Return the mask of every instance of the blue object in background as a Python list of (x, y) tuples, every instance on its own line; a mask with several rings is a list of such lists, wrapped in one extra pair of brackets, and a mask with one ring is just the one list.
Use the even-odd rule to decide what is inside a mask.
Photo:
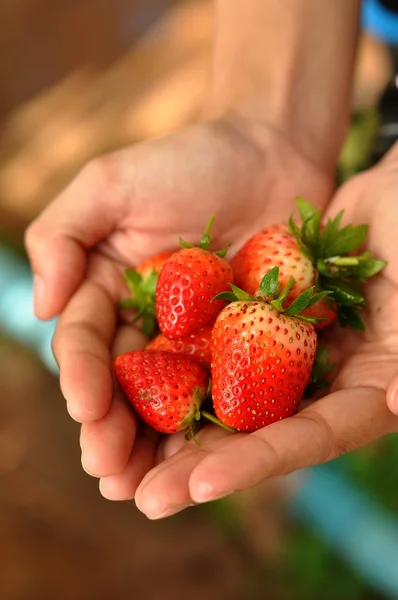
[(27, 264), (6, 248), (0, 246), (0, 330), (14, 339), (33, 349), (40, 357), (50, 371), (58, 374), (58, 369), (51, 348), (51, 342), (55, 327), (55, 320), (44, 322), (39, 321), (35, 316), (33, 310), (33, 281), (31, 272)]
[(398, 45), (398, 13), (389, 10), (385, 7), (377, 0), (363, 0), (362, 5), (362, 13), (361, 15), (362, 29), (371, 34), (385, 43), (393, 46)]
[(351, 565), (369, 585), (387, 597), (398, 599), (398, 522), (396, 516), (390, 513), (369, 494), (354, 484), (341, 473), (337, 462), (310, 468), (293, 474), (288, 477), (292, 485), (289, 507), (293, 514), (301, 518), (315, 530), (328, 546), (336, 551), (346, 563)]

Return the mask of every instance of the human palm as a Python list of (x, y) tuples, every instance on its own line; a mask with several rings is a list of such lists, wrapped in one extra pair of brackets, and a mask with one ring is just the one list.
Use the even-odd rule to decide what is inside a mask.
[(179, 235), (190, 241), (198, 240), (210, 215), (215, 214), (214, 245), (221, 247), (232, 241), (237, 246), (264, 225), (286, 218), (292, 210), (294, 197), (301, 194), (320, 207), (327, 202), (331, 189), (331, 174), (300, 154), (283, 135), (268, 127), (219, 120), (211, 123), (195, 125), (171, 136), (125, 149), (92, 162), (33, 224), (27, 233), (27, 245), (36, 279), (36, 313), (44, 319), (61, 313), (54, 341), (54, 351), (60, 367), (61, 386), (71, 416), (81, 423), (82, 462), (87, 472), (102, 478), (101, 490), (108, 498), (123, 499), (133, 496), (142, 478), (163, 456), (163, 443), (155, 433), (140, 425), (114, 385), (111, 373), (111, 354), (144, 346), (145, 339), (116, 313), (116, 304), (126, 293), (122, 275), (125, 268), (134, 266), (149, 255), (175, 246)]
[(339, 364), (328, 394), (323, 398), (309, 404), (295, 416), (251, 434), (229, 434), (213, 426), (206, 426), (198, 437), (201, 444), (199, 448), (177, 436), (168, 438), (163, 447), (163, 461), (145, 476), (135, 494), (137, 506), (150, 517), (168, 516), (191, 504), (214, 499), (255, 485), (268, 478), (285, 474), (307, 466), (328, 461), (347, 451), (353, 450), (382, 436), (398, 430), (398, 419), (387, 409), (386, 396), (391, 407), (398, 396), (398, 210), (395, 197), (398, 180), (392, 159), (379, 167), (353, 180), (340, 190), (328, 207), (327, 214), (333, 216), (344, 208), (346, 221), (354, 224), (369, 223), (368, 246), (372, 253), (388, 262), (386, 269), (366, 286), (368, 307), (364, 313), (366, 332), (356, 332), (334, 327), (327, 337)]

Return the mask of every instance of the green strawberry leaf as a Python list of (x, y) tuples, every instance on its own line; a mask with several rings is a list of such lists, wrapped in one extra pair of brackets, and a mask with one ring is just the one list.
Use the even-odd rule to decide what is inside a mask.
[(328, 298), (331, 294), (330, 290), (325, 290), (314, 294), (310, 299), (308, 303), (307, 308), (309, 308), (318, 302), (326, 298)]
[(308, 307), (310, 301), (313, 294), (313, 288), (309, 288), (299, 296), (292, 303), (285, 312), (285, 313), (289, 315), (294, 316), (300, 313)]
[(155, 296), (158, 277), (159, 273), (154, 268), (144, 281), (144, 287), (145, 291), (148, 295)]
[(334, 368), (336, 364), (329, 361), (330, 349), (322, 344), (318, 344), (315, 358), (311, 374), (311, 379), (304, 393), (304, 398), (310, 398), (320, 389), (329, 387), (329, 383), (326, 377)]
[(187, 249), (191, 249), (195, 247), (194, 245), (184, 241), (180, 236), (179, 239), (179, 243), (182, 248)]
[(119, 307), (122, 309), (134, 309), (138, 308), (136, 299), (134, 298), (128, 298), (121, 300), (119, 303)]
[(307, 201), (304, 199), (300, 197), (296, 197), (296, 199), (295, 199), (300, 215), (301, 218), (303, 222), (304, 223), (313, 217), (319, 211), (315, 208)]
[(346, 327), (348, 326), (356, 330), (361, 331), (365, 331), (366, 329), (365, 325), (358, 313), (358, 307), (354, 306), (340, 306), (337, 311), (338, 315), (339, 322), (342, 327)]
[(312, 256), (317, 256), (319, 252), (319, 234), (321, 223), (321, 212), (319, 211), (303, 224), (302, 231), (302, 235), (303, 241), (306, 246), (309, 250)]
[(349, 225), (334, 233), (334, 235), (324, 247), (322, 257), (325, 258), (344, 255), (354, 251), (364, 243), (368, 230), (368, 225), (363, 225), (355, 226)]
[(125, 281), (131, 293), (134, 294), (136, 293), (137, 289), (140, 285), (142, 283), (143, 279), (142, 275), (135, 270), (133, 269), (126, 269), (124, 276)]
[(324, 257), (325, 255), (326, 249), (331, 242), (335, 237), (340, 228), (340, 224), (344, 211), (340, 211), (334, 219), (328, 219), (328, 220), (320, 236), (319, 256)]
[(270, 297), (275, 298), (279, 293), (279, 283), (278, 279), (279, 275), (279, 268), (277, 266), (273, 268), (263, 277), (259, 288), (262, 295), (266, 298)]
[(217, 300), (222, 300), (230, 302), (233, 302), (237, 300), (238, 299), (234, 293), (232, 292), (221, 292), (212, 299), (212, 301)]
[(334, 280), (330, 279), (325, 280), (321, 278), (322, 287), (331, 292), (331, 294), (338, 304), (343, 306), (360, 305), (364, 306), (366, 303), (362, 294), (358, 287), (345, 281), (338, 279)]
[(295, 279), (291, 276), (284, 287), (281, 294), (273, 300), (272, 299), (271, 304), (280, 312), (284, 312), (283, 305), (295, 283)]
[(236, 298), (235, 299), (246, 301), (251, 300), (253, 300), (253, 297), (249, 294), (231, 283), (229, 284)]
[(212, 216), (211, 216), (208, 222), (204, 233), (200, 240), (199, 244), (199, 248), (206, 250), (209, 248), (211, 240), (210, 235), (211, 229), (213, 225), (215, 219), (215, 215), (214, 215)]

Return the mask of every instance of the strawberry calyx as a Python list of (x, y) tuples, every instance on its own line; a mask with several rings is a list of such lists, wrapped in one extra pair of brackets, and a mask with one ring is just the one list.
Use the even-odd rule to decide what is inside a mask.
[(195, 407), (193, 413), (184, 419), (181, 423), (180, 430), (186, 430), (185, 437), (187, 441), (191, 439), (199, 446), (200, 445), (195, 435), (202, 425), (202, 417), (231, 433), (235, 433), (235, 430), (221, 422), (217, 417), (201, 409), (202, 405), (211, 392), (211, 380), (209, 380), (209, 388), (205, 396), (198, 387), (195, 390), (193, 399)]
[(263, 301), (269, 303), (279, 312), (291, 316), (297, 317), (302, 320), (313, 324), (326, 319), (305, 316), (301, 313), (318, 302), (328, 297), (331, 292), (327, 290), (316, 292), (314, 286), (306, 290), (291, 303), (288, 307), (284, 308), (283, 305), (295, 283), (295, 279), (291, 276), (280, 293), (279, 274), (279, 267), (277, 266), (271, 269), (263, 278), (260, 284), (259, 291), (253, 296), (242, 290), (233, 284), (230, 284), (232, 292), (224, 292), (216, 296), (215, 299), (221, 299), (231, 302), (239, 300), (248, 301)]
[(318, 343), (315, 357), (311, 373), (311, 378), (304, 392), (304, 398), (311, 398), (317, 391), (329, 387), (330, 383), (328, 380), (327, 375), (336, 367), (336, 363), (330, 362), (329, 358), (330, 352), (330, 348), (321, 343)]
[[(211, 237), (210, 233), (215, 219), (215, 215), (210, 217), (205, 230), (198, 245), (187, 243), (181, 238), (179, 238), (179, 242), (182, 248), (199, 248), (205, 251), (208, 251), (211, 241)], [(218, 251), (213, 252), (213, 254), (221, 258), (225, 257), (229, 249), (229, 245), (227, 247)]]
[(297, 225), (292, 216), (289, 220), (289, 227), (291, 234), (295, 237), (301, 251), (308, 256), (317, 270), (319, 275), (316, 285), (319, 291), (328, 290), (330, 294), (327, 300), (331, 308), (337, 312), (341, 327), (348, 326), (358, 330), (364, 330), (365, 326), (359, 314), (359, 309), (367, 305), (359, 285), (383, 270), (387, 263), (371, 256), (370, 252), (364, 252), (357, 255), (354, 254), (364, 243), (368, 230), (368, 226), (364, 224), (355, 226), (349, 225), (342, 227), (340, 225), (344, 211), (340, 211), (333, 219), (329, 219), (323, 228), (321, 221), (321, 211), (302, 198), (296, 198), (296, 202), (302, 222), (301, 226)]
[(142, 318), (142, 332), (149, 337), (153, 336), (157, 328), (157, 323), (155, 305), (155, 296), (158, 277), (158, 272), (154, 269), (145, 277), (137, 271), (133, 269), (125, 269), (124, 279), (131, 294), (131, 298), (126, 298), (119, 302), (120, 309), (132, 309), (136, 311), (132, 322), (135, 323)]

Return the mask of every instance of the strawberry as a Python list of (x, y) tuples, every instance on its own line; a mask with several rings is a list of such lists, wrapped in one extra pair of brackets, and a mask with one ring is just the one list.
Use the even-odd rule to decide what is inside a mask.
[(149, 350), (158, 350), (162, 351), (182, 353), (194, 356), (201, 364), (207, 368), (210, 368), (211, 362), (211, 340), (212, 326), (207, 325), (200, 328), (193, 333), (179, 341), (170, 340), (162, 334), (160, 334), (150, 342), (146, 349)]
[(169, 250), (160, 252), (145, 259), (137, 266), (136, 271), (142, 275), (145, 280), (154, 270), (157, 273), (159, 273), (167, 259), (174, 254), (175, 250)]
[(142, 330), (148, 337), (152, 336), (156, 329), (155, 293), (157, 283), (158, 275), (165, 262), (175, 251), (163, 251), (146, 259), (135, 269), (126, 269), (124, 277), (131, 295), (131, 297), (123, 300), (119, 303), (119, 307), (123, 309), (133, 309), (136, 313), (133, 320), (133, 324), (140, 319), (142, 319)]
[(185, 429), (193, 434), (196, 428), (196, 424), (200, 416), (200, 407), (206, 395), (209, 384), (209, 377), (204, 368), (191, 357), (187, 355), (167, 352), (142, 350), (138, 351), (128, 352), (117, 357), (114, 362), (114, 371), (118, 382), (125, 395), (136, 411), (153, 429), (163, 433), (174, 433)]
[(287, 300), (293, 300), (314, 284), (315, 276), (315, 269), (309, 257), (302, 252), (295, 238), (290, 232), (287, 224), (281, 223), (269, 227), (259, 232), (249, 239), (246, 243), (230, 261), (234, 274), (234, 284), (250, 294), (255, 294), (259, 287), (263, 277), (272, 267), (279, 266), (279, 284), (284, 287), (291, 276), (296, 280)]
[(285, 309), (283, 305), (295, 282), (291, 278), (280, 295), (278, 282), (279, 268), (275, 266), (263, 279), (260, 286), (261, 297), (256, 298), (231, 285), (233, 293), (221, 295), (225, 299), (233, 300), (219, 315), (213, 328), (212, 341), (212, 390), (214, 410), (219, 420), (226, 425), (240, 431), (250, 432), (295, 414), (310, 379), (316, 351), (317, 336), (310, 317), (299, 317), (300, 312), (326, 297), (327, 291), (312, 295), (312, 289), (307, 290)]
[(363, 244), (367, 231), (366, 225), (340, 227), (343, 211), (323, 226), (321, 224), (321, 211), (317, 210), (304, 200), (299, 198), (297, 204), (303, 224), (300, 228), (291, 217), (288, 224), (276, 224), (256, 234), (242, 247), (231, 261), (236, 284), (250, 294), (254, 294), (265, 272), (273, 266), (279, 266), (280, 282), (283, 286), (292, 275), (296, 282), (289, 295), (287, 302), (294, 300), (307, 288), (315, 285), (318, 291), (327, 290), (331, 292), (328, 298), (311, 307), (304, 315), (323, 319), (315, 323), (315, 328), (320, 329), (332, 323), (338, 316), (341, 326), (349, 325), (357, 330), (365, 328), (358, 312), (365, 302), (359, 286), (363, 282), (380, 271), (387, 264), (371, 257), (368, 252), (353, 257), (350, 255)]
[(182, 340), (193, 333), (202, 326), (213, 323), (225, 304), (223, 300), (213, 300), (216, 295), (229, 289), (229, 285), (233, 280), (232, 268), (224, 258), (227, 250), (212, 253), (208, 251), (210, 240), (210, 229), (214, 219), (212, 217), (198, 246), (194, 247), (181, 241), (183, 248), (171, 256), (166, 262), (160, 272), (156, 292), (156, 312), (160, 329), (165, 336), (172, 340)]

